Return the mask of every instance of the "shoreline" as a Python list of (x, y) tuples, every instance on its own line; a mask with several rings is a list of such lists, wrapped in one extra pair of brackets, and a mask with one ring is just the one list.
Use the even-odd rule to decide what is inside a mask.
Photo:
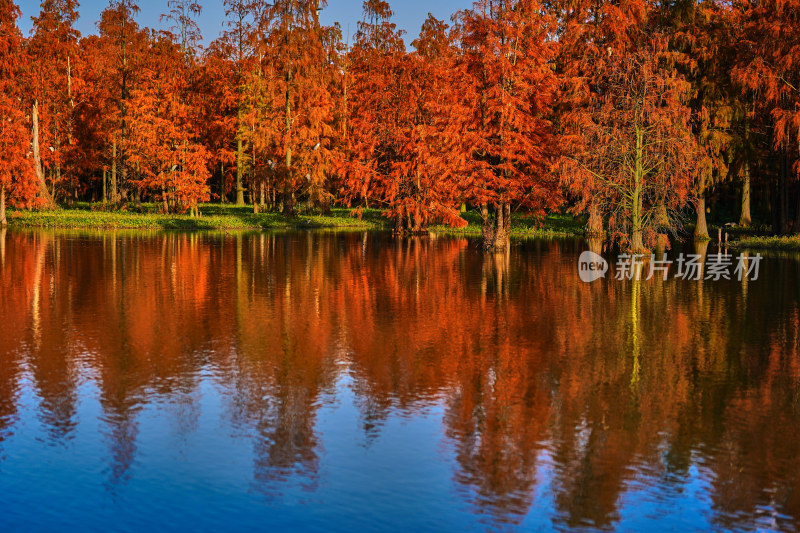
[[(76, 207), (47, 211), (9, 210), (8, 217), (8, 228), (83, 230), (170, 231), (259, 231), (317, 229), (364, 231), (391, 231), (393, 224), (376, 209), (364, 209), (361, 220), (351, 215), (351, 208), (334, 207), (328, 215), (299, 214), (294, 217), (286, 217), (279, 213), (270, 212), (254, 214), (251, 206), (239, 207), (229, 205), (205, 204), (200, 207), (201, 217), (192, 217), (185, 215), (164, 215), (156, 212), (114, 211), (91, 210), (87, 203)], [(542, 226), (533, 218), (515, 217), (512, 223), (511, 237), (582, 236), (583, 223), (569, 215), (556, 215), (547, 216)], [(481, 235), (480, 219), (476, 213), (463, 213), (469, 225), (460, 229), (437, 225), (431, 226), (428, 232), (438, 235), (477, 237)], [(155, 211), (155, 207), (146, 205), (145, 209), (149, 208)]]
[[(272, 212), (253, 214), (251, 206), (237, 207), (232, 205), (202, 204), (200, 218), (186, 215), (165, 215), (157, 213), (155, 205), (145, 204), (143, 211), (114, 211), (92, 210), (90, 204), (79, 204), (75, 207), (67, 207), (52, 211), (30, 211), (9, 209), (7, 227), (35, 229), (155, 231), (250, 231), (299, 230), (391, 231), (393, 224), (376, 209), (364, 209), (361, 220), (351, 215), (352, 208), (336, 207), (327, 215), (301, 213), (293, 217), (286, 217), (279, 213)], [(512, 221), (511, 236), (515, 238), (556, 237), (584, 237), (584, 221), (579, 217), (557, 213), (547, 215), (542, 223), (531, 217), (515, 216)], [(761, 235), (748, 231), (734, 230), (727, 246), (734, 249), (753, 250), (800, 251), (800, 235), (784, 236)], [(428, 232), (435, 235), (471, 237), (480, 237), (482, 233), (478, 212), (461, 213), (469, 224), (461, 229), (439, 225), (430, 226)]]

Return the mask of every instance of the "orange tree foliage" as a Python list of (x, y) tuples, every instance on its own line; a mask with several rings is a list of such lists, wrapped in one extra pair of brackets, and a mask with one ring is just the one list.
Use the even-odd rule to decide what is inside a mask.
[(395, 92), (395, 64), (399, 63), (405, 52), (401, 33), (391, 21), (392, 12), (387, 2), (375, 0), (364, 1), (364, 21), (360, 22), (355, 44), (349, 55), (349, 73), (352, 77), (352, 96), (348, 103), (349, 118), (346, 132), (345, 163), (342, 170), (344, 175), (342, 195), (349, 202), (363, 200), (367, 206), (371, 197), (383, 195), (374, 193), (388, 180), (394, 155), (392, 148), (392, 117), (398, 98)]
[(237, 136), (237, 111), (239, 100), (236, 84), (236, 64), (228, 59), (231, 55), (230, 44), (221, 39), (213, 41), (206, 51), (197, 77), (195, 101), (197, 105), (199, 130), (204, 144), (209, 151), (209, 162), (214, 172), (219, 168), (219, 198), (224, 203), (232, 184), (235, 189), (236, 151), (233, 144)]
[(252, 112), (248, 119), (255, 137), (251, 141), (255, 149), (266, 154), (267, 165), (281, 194), (283, 214), (293, 214), (297, 194), (303, 194), (319, 206), (328, 207), (332, 199), (325, 189), (324, 185), (335, 155), (331, 152), (335, 135), (333, 124), (334, 103), (327, 89), (330, 73), (323, 36), (325, 32), (319, 22), (319, 10), (326, 5), (318, 0), (276, 0), (260, 17), (262, 33), (265, 37), (259, 44), (260, 65), (251, 75), (251, 84), (254, 88)]
[(485, 239), (489, 245), (501, 248), (509, 243), (511, 204), (523, 207), (541, 217), (546, 209), (556, 208), (561, 202), (559, 183), (552, 169), (556, 154), (556, 140), (550, 118), (557, 89), (557, 81), (552, 64), (556, 44), (550, 37), (553, 21), (543, 13), (542, 5), (533, 0), (481, 0), (470, 10), (461, 13), (464, 83), (461, 89), (468, 100), (464, 114), (458, 118), (464, 125), (462, 151), (466, 153), (464, 180), (458, 186), (464, 190), (464, 197), (481, 208)]
[(27, 96), (38, 104), (39, 122), (39, 141), (42, 148), (41, 156), (43, 168), (49, 169), (50, 180), (54, 191), (62, 196), (71, 195), (70, 200), (76, 196), (80, 186), (76, 169), (64, 167), (79, 160), (70, 152), (76, 148), (74, 141), (74, 111), (81, 89), (81, 72), (83, 68), (79, 51), (80, 33), (72, 27), (78, 17), (76, 0), (43, 0), (39, 17), (33, 17), (33, 34), (28, 43), (27, 49), (32, 67), (29, 71), (31, 91)]
[(766, 0), (750, 4), (743, 17), (744, 29), (744, 40), (741, 44), (742, 50), (746, 50), (742, 57), (742, 63), (734, 73), (744, 87), (757, 92), (761, 104), (768, 108), (774, 120), (774, 141), (777, 146), (791, 147), (795, 171), (800, 173), (800, 160), (797, 156), (798, 138), (800, 134), (800, 0)]
[[(520, 210), (539, 217), (567, 202), (575, 214), (589, 214), (589, 231), (603, 232), (603, 217), (613, 218), (613, 231), (632, 239), (635, 213), (579, 169), (607, 155), (608, 144), (594, 150), (601, 131), (623, 126), (603, 109), (612, 100), (637, 100), (636, 71), (647, 63), (653, 86), (689, 84), (688, 99), (673, 99), (662, 108), (676, 110), (688, 104), (693, 142), (687, 138), (681, 156), (693, 159), (699, 175), (685, 195), (686, 176), (663, 182), (659, 194), (644, 199), (642, 236), (673, 229), (685, 203), (697, 202), (698, 234), (703, 234), (706, 195), (714, 217), (729, 174), (742, 177), (749, 207), (750, 170), (761, 217), (771, 215), (776, 233), (800, 227), (800, 188), (795, 177), (800, 170), (800, 80), (798, 66), (799, 0), (730, 1), (584, 0), (482, 0), (455, 16), (452, 28), (430, 16), (408, 51), (386, 0), (366, 0), (354, 47), (347, 49), (340, 26), (321, 26), (318, 0), (224, 0), (228, 29), (200, 55), (197, 0), (168, 0), (166, 22), (173, 36), (168, 40), (136, 25), (136, 0), (110, 0), (98, 24), (98, 34), (81, 38), (73, 26), (78, 14), (76, 0), (44, 0), (30, 39), (13, 38), (31, 64), (27, 74), (8, 83), (26, 86), (18, 111), (28, 116), (37, 102), (42, 165), (38, 194), (64, 200), (101, 198), (115, 205), (156, 199), (169, 210), (192, 209), (213, 190), (223, 202), (233, 188), (239, 205), (249, 199), (255, 209), (328, 209), (336, 199), (352, 208), (379, 207), (400, 232), (422, 231), (432, 223), (465, 224), (457, 209), (468, 206), (481, 212), (486, 243), (499, 248), (507, 245), (512, 211)], [(553, 167), (562, 155), (571, 156), (560, 175)], [(659, 162), (659, 169), (676, 165), (675, 158)], [(742, 208), (742, 220), (750, 221), (749, 208)]]
[[(755, 105), (751, 111), (752, 116), (765, 116), (772, 146), (773, 165), (777, 176), (772, 191), (773, 233), (785, 233), (789, 231), (788, 182), (800, 175), (800, 87), (800, 0), (765, 0), (760, 2), (735, 2), (741, 28), (737, 49), (738, 62), (732, 74), (746, 94), (752, 97)], [(795, 207), (794, 232), (800, 232), (800, 192)]]
[(198, 203), (209, 200), (208, 181), (208, 151), (198, 141), (191, 118), (192, 108), (187, 99), (187, 72), (182, 61), (181, 44), (174, 42), (170, 33), (151, 37), (145, 68), (140, 73), (139, 86), (131, 93), (129, 133), (126, 143), (128, 161), (136, 170), (135, 185), (143, 192), (152, 194), (161, 200), (164, 212), (189, 210), (195, 215)]
[(413, 42), (416, 52), (405, 54), (401, 36), (390, 21), (391, 13), (386, 2), (365, 2), (366, 21), (360, 25), (357, 42), (350, 56), (354, 79), (348, 150), (346, 192), (352, 200), (360, 197), (376, 200), (387, 207), (386, 215), (394, 220), (397, 232), (419, 232), (435, 221), (457, 226), (466, 225), (457, 212), (458, 197), (453, 185), (463, 167), (452, 159), (460, 139), (452, 117), (454, 108), (459, 104), (455, 82), (458, 78), (455, 67), (457, 56), (447, 25), (431, 16), (425, 21), (419, 39)]
[(603, 86), (591, 105), (575, 108), (563, 118), (567, 151), (563, 168), (570, 190), (586, 203), (592, 202), (602, 213), (610, 217), (610, 223), (617, 236), (632, 250), (638, 251), (655, 242), (659, 216), (674, 214), (687, 203), (695, 174), (696, 153), (690, 120), (691, 112), (685, 104), (689, 88), (688, 83), (668, 68), (668, 56), (665, 37), (655, 35), (648, 47), (641, 47), (635, 52), (612, 52), (605, 66)]
[(117, 203), (123, 199), (130, 189), (130, 185), (127, 181), (129, 171), (128, 158), (126, 151), (131, 93), (137, 85), (146, 47), (147, 34), (134, 22), (134, 16), (140, 11), (138, 6), (133, 0), (112, 0), (102, 14), (98, 26), (99, 34), (84, 39), (82, 47), (89, 67), (85, 75), (86, 94), (83, 101), (79, 106), (79, 122), (80, 134), (91, 150), (91, 155), (99, 157), (108, 173), (109, 190), (108, 196), (112, 203)]
[(21, 97), (23, 88), (18, 84), (26, 67), (22, 50), (22, 37), (15, 23), (20, 13), (17, 6), (9, 0), (1, 0), (0, 5), (0, 227), (6, 223), (5, 204), (8, 196), (16, 205), (29, 205), (34, 201), (37, 191), (36, 179), (33, 172), (32, 159), (28, 153), (30, 144), (29, 128)]

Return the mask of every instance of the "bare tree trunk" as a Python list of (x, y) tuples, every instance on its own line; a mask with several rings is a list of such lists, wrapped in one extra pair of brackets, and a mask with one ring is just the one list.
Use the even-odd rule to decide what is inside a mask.
[(696, 240), (707, 240), (710, 238), (708, 232), (706, 217), (706, 204), (705, 195), (703, 191), (700, 195), (697, 201), (696, 209), (697, 213), (697, 222), (694, 234)]
[[(487, 235), (486, 224), (484, 224), (484, 239), (486, 248), (497, 251), (504, 250), (510, 245), (510, 223), (511, 219), (510, 204), (500, 203), (495, 209), (495, 215), (494, 226)], [(488, 207), (485, 212), (486, 220), (488, 220)], [(482, 209), (482, 215), (484, 214)]]
[(244, 169), (243, 170), (244, 160), (243, 144), (241, 138), (237, 138), (237, 161), (236, 184), (236, 206), (245, 206), (244, 193), (244, 189), (242, 184)]
[(221, 163), (220, 166), (221, 170), (220, 183), (220, 203), (224, 205), (226, 203), (225, 190), (225, 180), (224, 167), (224, 163)]
[(33, 103), (32, 114), (32, 145), (35, 171), (39, 186), (39, 196), (44, 200), (46, 208), (51, 209), (56, 208), (55, 203), (47, 188), (43, 169), (41, 159), (39, 140), (38, 101)]
[(117, 158), (117, 144), (115, 140), (112, 145), (112, 158), (111, 181), (111, 202), (116, 205), (118, 202), (118, 195), (117, 172), (117, 167), (118, 163)]
[(603, 224), (603, 219), (601, 215), (599, 207), (594, 203), (590, 203), (588, 210), (589, 215), (586, 228), (585, 229), (585, 235), (591, 237), (598, 237), (604, 235)]
[(265, 184), (263, 180), (260, 183), (260, 207), (262, 211), (265, 211), (266, 207), (265, 186)]
[(3, 227), (7, 226), (6, 209), (6, 196), (5, 185), (0, 185), (0, 227)]
[(105, 204), (108, 202), (107, 189), (108, 169), (104, 165), (103, 169), (102, 196), (102, 203)]
[(742, 204), (739, 226), (748, 227), (752, 224), (751, 209), (751, 202), (750, 165), (748, 161), (745, 161), (743, 167), (743, 177)]
[(491, 246), (494, 238), (494, 229), (491, 224), (488, 205), (484, 203), (485, 204), (481, 204), (480, 209), (482, 224), (482, 233), (484, 244), (487, 247)]

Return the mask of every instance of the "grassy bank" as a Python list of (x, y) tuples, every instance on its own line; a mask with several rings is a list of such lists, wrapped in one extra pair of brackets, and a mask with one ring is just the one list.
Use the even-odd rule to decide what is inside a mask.
[[(89, 204), (79, 204), (71, 208), (64, 208), (54, 211), (12, 211), (8, 218), (10, 226), (34, 228), (158, 230), (214, 231), (219, 230), (266, 230), (332, 228), (362, 230), (379, 230), (391, 228), (391, 223), (376, 209), (364, 210), (361, 220), (352, 216), (349, 208), (334, 208), (330, 215), (309, 215), (301, 214), (295, 217), (286, 217), (278, 213), (253, 214), (251, 207), (239, 207), (215, 204), (201, 205), (201, 216), (196, 218), (183, 215), (164, 215), (157, 213), (155, 205), (144, 205), (142, 212), (93, 210)], [(583, 222), (568, 215), (548, 215), (542, 226), (536, 220), (528, 217), (514, 217), (512, 224), (512, 235), (518, 237), (534, 236), (581, 235), (583, 230)], [(473, 211), (463, 215), (468, 222), (468, 227), (456, 229), (438, 225), (431, 228), (434, 233), (470, 236), (481, 236), (480, 216)]]
[(59, 228), (70, 229), (131, 229), (154, 230), (196, 230), (203, 231), (226, 230), (260, 230), (320, 228), (369, 229), (382, 229), (385, 225), (385, 221), (377, 210), (369, 210), (364, 213), (361, 220), (350, 216), (350, 209), (341, 208), (333, 209), (331, 215), (300, 215), (296, 217), (286, 217), (278, 213), (253, 214), (251, 207), (209, 205), (201, 206), (201, 216), (195, 218), (184, 215), (164, 215), (152, 212), (147, 212), (150, 206), (145, 205), (143, 212), (113, 211), (94, 211), (87, 205), (79, 205), (73, 208), (50, 211), (15, 211), (8, 216), (9, 225), (19, 227)]
[(771, 250), (794, 251), (800, 251), (800, 235), (792, 236), (753, 236), (743, 237), (729, 244), (731, 247), (739, 249), (756, 250)]
[[(548, 214), (541, 225), (535, 218), (516, 215), (512, 216), (511, 233), (513, 237), (571, 236), (583, 236), (585, 222), (581, 219), (568, 214)], [(459, 228), (453, 228), (445, 226), (433, 226), (430, 231), (441, 234), (472, 236), (482, 236), (480, 215), (476, 212), (470, 211), (460, 215), (468, 221), (467, 227)]]

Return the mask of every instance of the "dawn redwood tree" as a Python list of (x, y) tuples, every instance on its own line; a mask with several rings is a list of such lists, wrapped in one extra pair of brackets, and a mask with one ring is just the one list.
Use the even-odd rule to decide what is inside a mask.
[(327, 55), (323, 40), (324, 32), (319, 20), (319, 11), (326, 6), (326, 0), (276, 0), (266, 11), (262, 27), (267, 38), (263, 55), (267, 60), (266, 69), (271, 79), (266, 92), (272, 94), (260, 111), (263, 123), (271, 125), (271, 131), (260, 138), (264, 144), (261, 148), (267, 151), (274, 150), (273, 165), (281, 192), (282, 210), (285, 215), (293, 215), (297, 192), (320, 195), (332, 163), (333, 116), (335, 104), (328, 90), (327, 77)]
[(394, 138), (392, 121), (398, 102), (395, 66), (404, 61), (405, 51), (402, 31), (398, 31), (395, 24), (391, 22), (392, 12), (388, 3), (381, 0), (368, 0), (363, 3), (364, 20), (359, 22), (356, 42), (348, 54), (345, 82), (349, 84), (345, 104), (347, 112), (344, 133), (345, 144), (341, 172), (343, 176), (341, 194), (343, 200), (350, 203), (363, 202), (361, 206), (369, 207), (371, 198), (379, 201), (381, 194), (376, 192), (382, 184), (390, 181), (389, 175), (395, 156), (392, 145)]
[(689, 200), (696, 173), (697, 153), (691, 125), (691, 112), (686, 104), (690, 87), (669, 65), (666, 36), (654, 35), (650, 44), (634, 52), (614, 53), (606, 64), (604, 93), (596, 98), (594, 105), (574, 109), (564, 118), (566, 155), (562, 164), (567, 183), (572, 193), (588, 201), (587, 194), (603, 215), (608, 216), (615, 237), (630, 250), (638, 252), (655, 243), (658, 231), (665, 225), (658, 220), (662, 215), (674, 220)]
[(77, 197), (80, 185), (74, 168), (67, 168), (74, 144), (74, 128), (76, 93), (80, 90), (82, 65), (80, 60), (79, 45), (80, 34), (73, 26), (78, 17), (76, 0), (42, 0), (40, 15), (33, 18), (33, 33), (28, 42), (27, 51), (30, 56), (30, 91), (28, 95), (35, 120), (37, 138), (34, 145), (42, 148), (36, 150), (37, 170), (43, 181), (49, 176), (52, 194), (43, 195), (46, 203), (50, 203), (53, 197), (59, 196), (66, 197), (71, 201)]
[(504, 249), (509, 243), (512, 205), (525, 209), (537, 216), (544, 216), (545, 209), (557, 207), (562, 201), (558, 179), (553, 170), (556, 140), (550, 118), (557, 89), (557, 80), (551, 64), (555, 56), (556, 42), (551, 39), (552, 21), (536, 0), (481, 0), (470, 10), (461, 13), (462, 35), (462, 58), (465, 77), (463, 93), (470, 103), (464, 108), (470, 111), (460, 118), (465, 123), (462, 150), (468, 154), (463, 184), (464, 196), (470, 203), (480, 206), (484, 238), (487, 248)]
[[(246, 78), (254, 67), (254, 49), (258, 38), (255, 14), (263, 12), (266, 8), (267, 3), (263, 0), (224, 0), (227, 29), (222, 35), (219, 40), (218, 50), (229, 54), (229, 60), (235, 65), (234, 76), (230, 82), (235, 89), (237, 95), (235, 136), (232, 140), (235, 145), (236, 167), (236, 206), (245, 206), (244, 193), (244, 177), (247, 165), (246, 158), (247, 151), (246, 140), (247, 131), (244, 118), (249, 111), (246, 105), (248, 89), (246, 85)], [(224, 79), (219, 82), (225, 83)]]
[(365, 3), (366, 22), (361, 25), (356, 45), (351, 53), (355, 92), (350, 123), (353, 129), (348, 145), (350, 159), (347, 165), (351, 201), (363, 195), (386, 207), (385, 215), (393, 220), (398, 233), (426, 231), (429, 224), (440, 222), (462, 227), (466, 222), (459, 214), (460, 193), (454, 186), (465, 166), (456, 157), (461, 139), (458, 122), (452, 119), (461, 103), (457, 89), (456, 50), (447, 25), (431, 16), (424, 23), (419, 38), (413, 42), (416, 52), (404, 54), (400, 35), (389, 21), (391, 13), (385, 3)]
[(218, 39), (211, 43), (204, 55), (198, 76), (195, 100), (198, 117), (198, 126), (204, 145), (209, 152), (209, 161), (214, 173), (219, 172), (219, 201), (224, 204), (227, 200), (227, 192), (236, 186), (237, 152), (232, 141), (236, 139), (239, 119), (238, 108), (240, 101), (238, 88), (235, 84), (237, 73), (236, 64), (229, 60), (233, 53), (228, 42)]
[(396, 230), (414, 233), (425, 230), (430, 223), (441, 222), (457, 227), (466, 225), (466, 221), (458, 215), (461, 196), (456, 184), (466, 167), (463, 159), (456, 157), (463, 139), (459, 121), (452, 118), (463, 111), (458, 90), (457, 57), (452, 35), (448, 31), (448, 25), (430, 15), (422, 27), (419, 38), (412, 43), (416, 52), (399, 57), (400, 63), (394, 68), (397, 99), (392, 117), (392, 144), (395, 157), (385, 182), (381, 184), (382, 201), (389, 205), (388, 215), (396, 221)]
[(675, 67), (691, 85), (689, 105), (692, 110), (692, 121), (698, 149), (698, 173), (694, 192), (696, 213), (695, 240), (709, 240), (706, 217), (706, 195), (711, 188), (732, 178), (736, 172), (737, 160), (742, 174), (749, 175), (749, 161), (741, 161), (743, 155), (750, 156), (745, 123), (747, 101), (734, 91), (730, 73), (734, 63), (735, 49), (730, 37), (733, 33), (734, 22), (729, 5), (711, 0), (699, 1), (669, 4), (652, 17), (654, 27), (670, 34), (676, 63)]
[[(741, 86), (746, 97), (752, 96), (755, 103), (751, 116), (755, 117), (759, 115), (767, 117), (772, 142), (770, 158), (776, 177), (771, 188), (773, 223), (773, 233), (788, 233), (790, 209), (789, 200), (790, 183), (800, 175), (800, 0), (764, 0), (757, 2), (743, 1), (735, 2), (735, 7), (740, 14), (741, 33), (737, 37), (737, 64), (733, 71), (734, 78)], [(794, 232), (800, 232), (800, 192), (796, 197)]]
[[(93, 60), (91, 69), (94, 83), (90, 91), (91, 97), (86, 105), (92, 107), (100, 114), (102, 130), (95, 134), (101, 136), (105, 146), (103, 151), (104, 157), (109, 163), (110, 176), (110, 201), (118, 205), (129, 186), (128, 177), (131, 170), (126, 152), (131, 93), (136, 87), (146, 48), (147, 34), (140, 29), (133, 17), (140, 11), (134, 0), (110, 0), (108, 7), (102, 13), (98, 25), (99, 35), (88, 42), (86, 52), (89, 59)], [(90, 112), (85, 115), (90, 120), (97, 115)], [(84, 124), (90, 130), (94, 124)]]
[[(553, 0), (548, 11), (556, 18), (556, 34), (559, 44), (555, 65), (562, 91), (555, 108), (555, 119), (561, 131), (563, 118), (578, 109), (587, 109), (596, 104), (596, 99), (605, 92), (606, 74), (608, 69), (604, 64), (616, 55), (634, 51), (647, 33), (645, 29), (650, 15), (649, 4), (646, 0), (628, 0), (624, 2), (607, 2), (592, 0)], [(587, 216), (586, 236), (604, 236), (603, 217), (591, 191), (583, 190), (580, 194), (571, 196), (571, 211), (577, 214), (584, 212)]]
[(136, 169), (137, 178), (133, 181), (140, 191), (151, 194), (161, 201), (163, 213), (188, 211), (195, 217), (198, 213), (198, 203), (209, 200), (207, 181), (210, 176), (208, 169), (208, 151), (199, 142), (192, 118), (192, 108), (185, 97), (188, 83), (181, 43), (174, 43), (171, 33), (151, 36), (145, 66), (140, 72), (139, 86), (131, 92), (128, 130), (125, 146), (129, 164)]
[(0, 0), (0, 227), (7, 225), (5, 204), (9, 201), (21, 206), (28, 206), (35, 203), (37, 191), (37, 183), (33, 167), (33, 161), (29, 154), (30, 136), (27, 117), (23, 105), (23, 87), (19, 84), (24, 72), (27, 67), (22, 50), (22, 37), (16, 22), (21, 12), (12, 0)]

